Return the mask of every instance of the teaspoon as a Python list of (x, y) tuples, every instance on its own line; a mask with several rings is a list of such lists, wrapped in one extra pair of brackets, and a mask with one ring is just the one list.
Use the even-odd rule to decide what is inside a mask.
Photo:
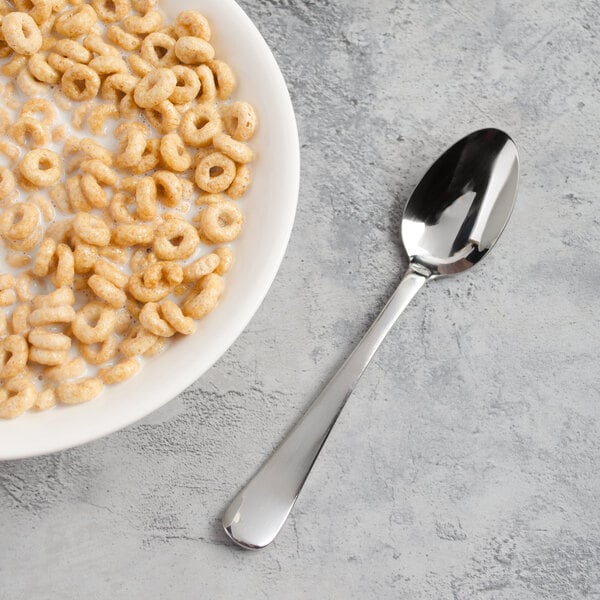
[(424, 284), (431, 280), (465, 271), (480, 261), (493, 247), (507, 224), (516, 199), (519, 173), (519, 161), (516, 145), (506, 133), (496, 129), (483, 129), (466, 136), (442, 154), (427, 172), (412, 194), (405, 208), (402, 221), (402, 240), (409, 259), (408, 269), (397, 289), (371, 327), (346, 361), (277, 449), (233, 500), (223, 516), (223, 526), (228, 536), (237, 544), (248, 549), (264, 548), (275, 539), (293, 507), (306, 479), (341, 411), (375, 352), (397, 319)]

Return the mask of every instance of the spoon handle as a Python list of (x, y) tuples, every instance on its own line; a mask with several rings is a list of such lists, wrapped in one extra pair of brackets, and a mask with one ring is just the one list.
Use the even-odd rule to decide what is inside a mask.
[(409, 269), (397, 289), (365, 335), (342, 366), (277, 449), (248, 483), (232, 501), (223, 518), (223, 526), (231, 539), (244, 548), (253, 549), (265, 547), (274, 540), (285, 522), (318, 455), (353, 389), (381, 343), (397, 319), (428, 278)]

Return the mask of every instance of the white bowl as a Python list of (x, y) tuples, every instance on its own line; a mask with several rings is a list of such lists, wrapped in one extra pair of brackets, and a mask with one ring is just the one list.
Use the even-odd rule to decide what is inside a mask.
[(254, 181), (244, 203), (247, 222), (242, 235), (236, 243), (236, 264), (227, 277), (226, 290), (217, 309), (200, 323), (197, 333), (190, 337), (175, 340), (165, 353), (146, 362), (142, 371), (130, 381), (106, 389), (100, 397), (85, 405), (57, 408), (41, 413), (28, 413), (13, 421), (0, 421), (0, 460), (23, 458), (55, 452), (94, 440), (127, 426), (162, 406), (190, 385), (218, 360), (244, 329), (262, 302), (276, 274), (286, 249), (293, 224), (298, 196), (300, 159), (297, 129), (291, 101), (282, 75), (268, 46), (249, 18), (233, 0), (164, 0), (162, 7), (171, 19), (181, 10), (196, 8), (206, 15), (213, 26), (217, 55), (231, 65), (238, 76), (239, 86), (234, 97), (249, 101), (255, 106), (259, 117), (259, 130), (252, 142), (257, 158), (254, 164)]

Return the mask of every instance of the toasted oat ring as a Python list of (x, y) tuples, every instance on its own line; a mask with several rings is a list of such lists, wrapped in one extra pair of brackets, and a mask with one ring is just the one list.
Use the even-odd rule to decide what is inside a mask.
[(119, 268), (103, 259), (98, 259), (94, 266), (94, 272), (119, 288), (123, 289), (128, 284), (129, 276), (121, 271)]
[(118, 25), (109, 25), (106, 31), (107, 36), (110, 41), (126, 51), (133, 51), (140, 47), (141, 42), (140, 38), (133, 34), (125, 31)]
[(29, 349), (27, 342), (23, 336), (17, 335), (11, 335), (0, 341), (0, 378), (4, 379), (13, 377), (21, 372), (27, 364)]
[(234, 261), (234, 257), (233, 253), (229, 247), (220, 247), (215, 250), (215, 254), (219, 257), (220, 261), (217, 267), (214, 272), (220, 275), (227, 273), (230, 269)]
[(200, 319), (213, 310), (218, 302), (223, 290), (224, 286), (222, 278), (214, 272), (203, 277), (198, 283), (191, 294), (182, 307), (183, 314), (196, 319)]
[(127, 73), (128, 69), (127, 65), (123, 59), (119, 56), (111, 55), (101, 55), (94, 58), (90, 61), (89, 66), (101, 76), (105, 76), (117, 73)]
[(215, 55), (215, 51), (212, 45), (202, 38), (190, 36), (179, 37), (174, 47), (175, 54), (180, 61), (185, 64), (191, 64), (198, 65), (204, 63), (213, 59)]
[(152, 347), (157, 340), (159, 338), (139, 325), (138, 325), (133, 328), (129, 334), (121, 343), (120, 350), (123, 355), (129, 358), (143, 354)]
[[(95, 159), (103, 163), (108, 167), (112, 166), (113, 160), (112, 153), (96, 141), (90, 138), (83, 138), (80, 142), (80, 150), (91, 159)], [(80, 165), (83, 169), (85, 165), (89, 165), (92, 163), (86, 163), (84, 160)], [(98, 175), (100, 177), (96, 171), (87, 170), (92, 174)], [(108, 185), (115, 185), (116, 181), (116, 175), (114, 175), (114, 183)]]
[(108, 76), (101, 85), (100, 95), (106, 100), (112, 100), (118, 102), (127, 94), (132, 92), (139, 81), (139, 78), (133, 75), (126, 73), (115, 73)]
[(53, 85), (59, 82), (61, 74), (48, 63), (45, 56), (39, 53), (36, 53), (30, 57), (28, 64), (28, 68), (33, 77), (39, 81)]
[(154, 230), (152, 226), (139, 224), (120, 224), (115, 227), (112, 232), (112, 242), (118, 246), (127, 247), (137, 245), (146, 245), (151, 243), (154, 237)]
[(104, 41), (101, 36), (95, 33), (90, 33), (84, 38), (83, 43), (84, 47), (91, 52), (100, 55), (113, 55), (120, 56), (120, 53), (118, 49)]
[(157, 257), (162, 260), (184, 260), (193, 255), (199, 244), (199, 237), (195, 227), (188, 222), (182, 219), (169, 219), (158, 226), (154, 240), (153, 247), (154, 252)]
[(71, 382), (65, 382), (60, 384), (57, 389), (57, 395), (60, 401), (64, 404), (74, 405), (90, 401), (101, 393), (103, 386), (102, 381), (98, 378), (85, 378)]
[(28, 335), (29, 343), (34, 347), (47, 350), (64, 351), (69, 350), (71, 346), (71, 337), (62, 333), (54, 332), (41, 328), (35, 328), (30, 331)]
[(214, 152), (200, 161), (195, 171), (194, 177), (196, 183), (200, 189), (206, 192), (214, 194), (223, 192), (229, 188), (235, 177), (236, 173), (235, 163), (230, 158), (219, 152)]
[(134, 214), (135, 210), (131, 211), (127, 208), (130, 206), (135, 207), (135, 199), (133, 195), (127, 192), (118, 192), (113, 197), (110, 203), (109, 210), (112, 217), (116, 223), (127, 224), (135, 223), (135, 218)]
[(176, 174), (169, 171), (160, 170), (154, 173), (153, 177), (156, 184), (157, 192), (157, 199), (166, 206), (172, 207), (177, 206), (183, 197), (183, 187), (180, 179)]
[(177, 81), (175, 74), (169, 69), (163, 68), (159, 68), (142, 78), (138, 85), (135, 87), (133, 98), (137, 105), (143, 108), (150, 108), (169, 98), (175, 88)]
[(48, 274), (53, 258), (54, 260), (57, 244), (52, 238), (45, 238), (37, 252), (32, 271), (35, 276), (40, 277), (44, 277)]
[(235, 177), (231, 185), (226, 192), (229, 197), (233, 199), (239, 199), (245, 194), (251, 183), (252, 179), (252, 173), (250, 169), (247, 165), (240, 165), (237, 169)]
[(140, 56), (136, 54), (130, 54), (127, 58), (128, 63), (131, 70), (137, 77), (142, 77), (150, 73), (155, 67), (147, 61)]
[(75, 317), (75, 312), (72, 306), (62, 305), (58, 306), (53, 306), (38, 308), (32, 311), (29, 317), (29, 324), (34, 327), (59, 323), (70, 323)]
[(155, 7), (157, 6), (158, 0), (131, 0), (132, 6), (133, 9), (138, 12), (142, 15), (144, 15)]
[(112, 359), (117, 354), (118, 348), (118, 343), (117, 339), (114, 335), (110, 335), (106, 340), (99, 342), (97, 348), (97, 344), (80, 344), (80, 353), (87, 362), (94, 365), (100, 365)]
[(44, 148), (36, 148), (26, 153), (19, 165), (19, 169), (24, 178), (35, 185), (41, 187), (47, 187), (56, 183), (59, 179), (62, 173), (62, 160), (59, 155), (52, 151)]
[(176, 133), (171, 133), (166, 135), (161, 139), (160, 146), (160, 153), (163, 160), (167, 167), (173, 171), (182, 172), (190, 168), (192, 162), (192, 158), (180, 136)]
[(140, 365), (139, 361), (132, 357), (118, 363), (111, 367), (106, 367), (99, 370), (98, 375), (104, 383), (110, 385), (120, 383), (129, 379), (135, 375), (139, 371)]
[(78, 101), (90, 100), (96, 96), (100, 87), (100, 76), (92, 69), (89, 66), (81, 64), (72, 64), (64, 73), (61, 80), (61, 85), (63, 93), (69, 98)]
[(57, 32), (62, 35), (69, 38), (76, 38), (90, 31), (97, 19), (97, 15), (92, 6), (86, 4), (82, 4), (64, 12), (59, 15), (54, 25)]
[(172, 337), (177, 331), (166, 321), (159, 315), (159, 305), (153, 301), (145, 304), (140, 313), (138, 318), (142, 326), (147, 330), (159, 337)]
[(169, 99), (175, 104), (184, 104), (193, 100), (199, 93), (201, 85), (197, 73), (192, 69), (183, 65), (177, 65), (171, 68), (177, 79), (175, 88)]
[(194, 69), (199, 79), (201, 86), (200, 92), (196, 100), (199, 103), (211, 104), (217, 99), (217, 90), (214, 75), (210, 68), (206, 64), (202, 64)]
[(157, 216), (157, 198), (156, 185), (152, 177), (144, 177), (137, 182), (135, 194), (136, 212), (138, 218), (144, 221), (151, 221)]
[(78, 274), (82, 274), (90, 272), (93, 268), (98, 256), (98, 247), (93, 245), (81, 242), (77, 242), (73, 252), (74, 258), (75, 272)]
[(227, 100), (233, 92), (237, 84), (235, 76), (232, 70), (227, 63), (219, 60), (210, 60), (207, 63), (213, 74), (217, 91), (217, 95), (220, 100)]
[(200, 12), (193, 10), (188, 10), (180, 12), (175, 20), (175, 32), (177, 37), (192, 36), (201, 38), (208, 42), (211, 38), (211, 29), (208, 21)]
[(160, 133), (166, 134), (175, 131), (179, 126), (181, 120), (181, 116), (170, 100), (164, 100), (152, 108), (145, 109), (145, 113), (148, 120), (155, 129)]
[(80, 177), (80, 185), (82, 193), (86, 201), (92, 206), (96, 208), (105, 208), (108, 204), (108, 198), (105, 191), (98, 181), (93, 175), (86, 173)]
[(123, 27), (127, 32), (135, 34), (150, 34), (157, 31), (160, 27), (162, 23), (162, 15), (156, 11), (150, 10), (143, 16), (131, 15), (123, 19)]
[(15, 178), (11, 170), (6, 167), (0, 167), (0, 201), (10, 196), (14, 192), (16, 183)]
[(111, 233), (109, 228), (105, 222), (100, 218), (87, 212), (78, 212), (73, 221), (73, 229), (75, 233), (82, 240), (87, 243), (94, 246), (106, 246), (110, 243)]
[(210, 205), (201, 212), (199, 216), (199, 223), (201, 235), (213, 243), (227, 243), (232, 241), (238, 237), (241, 231), (243, 224), (243, 216), (241, 211), (234, 203), (226, 201), (219, 204)]
[(125, 304), (127, 297), (124, 291), (100, 275), (94, 274), (87, 281), (88, 285), (95, 295), (114, 309), (122, 308)]
[(42, 45), (42, 35), (38, 26), (33, 18), (27, 13), (14, 11), (9, 13), (3, 17), (1, 27), (3, 38), (9, 46), (18, 54), (29, 56), (38, 52)]
[(57, 41), (52, 50), (59, 55), (64, 57), (76, 63), (80, 63), (85, 64), (89, 63), (93, 55), (85, 46), (74, 40), (70, 39), (62, 39)]
[(51, 350), (35, 347), (31, 347), (29, 353), (29, 361), (42, 365), (49, 366), (54, 366), (62, 364), (68, 359), (68, 352), (61, 350)]
[(221, 131), (222, 127), (222, 122), (218, 112), (213, 106), (205, 105), (199, 105), (190, 109), (183, 115), (180, 127), (182, 137), (186, 144), (196, 147), (202, 147), (207, 146), (212, 143), (213, 137)]
[(124, 128), (118, 127), (115, 132), (116, 136), (120, 138), (118, 153), (114, 163), (123, 168), (131, 168), (140, 162), (146, 147), (147, 141), (147, 134), (144, 127), (135, 127), (134, 124), (127, 124), (128, 126)]
[(139, 162), (131, 168), (132, 173), (139, 175), (156, 168), (160, 161), (160, 140), (155, 138), (146, 140), (146, 145)]
[(39, 223), (39, 210), (34, 204), (25, 202), (20, 202), (9, 207), (0, 214), (0, 232), (4, 238), (12, 240), (22, 240), (27, 238), (32, 235)]
[(158, 32), (154, 32), (145, 37), (141, 45), (140, 52), (140, 56), (151, 65), (155, 67), (173, 67), (177, 62), (177, 58), (175, 55), (174, 49), (176, 42), (172, 37), (164, 33)]
[(20, 377), (14, 377), (5, 383), (0, 393), (0, 418), (5, 419), (12, 419), (17, 417), (33, 407), (36, 401), (37, 393), (34, 385), (32, 381), (26, 378)]
[(183, 270), (184, 277), (183, 281), (188, 282), (197, 281), (209, 273), (215, 272), (221, 261), (219, 256), (215, 253), (211, 253), (204, 256), (190, 264), (185, 266)]
[(40, 27), (45, 23), (51, 18), (53, 6), (51, 0), (31, 0), (31, 7), (27, 9), (30, 15), (35, 21)]
[(62, 381), (79, 377), (85, 370), (85, 362), (81, 357), (77, 357), (60, 365), (48, 368), (44, 370), (44, 376), (47, 380), (56, 382), (57, 381)]
[(127, 16), (130, 10), (130, 4), (129, 0), (92, 0), (92, 5), (99, 19), (105, 23), (112, 23), (120, 20)]
[[(183, 280), (183, 275), (182, 269), (180, 265), (171, 266), (169, 263), (161, 262), (151, 265), (144, 270), (133, 274), (130, 278), (128, 285), (128, 290), (135, 299), (141, 302), (158, 302), (168, 296), (172, 288)], [(158, 271), (158, 276), (153, 276), (149, 286), (144, 280), (149, 271)], [(179, 270), (179, 274), (174, 271)]]
[(251, 139), (255, 133), (257, 126), (257, 119), (256, 114), (252, 106), (246, 102), (235, 102), (223, 110), (223, 123), (228, 134), (234, 139), (238, 141), (247, 141)]
[(143, 276), (143, 282), (146, 287), (154, 287), (163, 281), (172, 286), (175, 286), (182, 282), (183, 278), (183, 269), (179, 263), (168, 261), (163, 261), (159, 262), (152, 262), (144, 269)]
[(32, 144), (39, 147), (45, 147), (49, 141), (49, 137), (47, 129), (41, 123), (31, 116), (21, 116), (9, 129), (9, 134), (11, 138), (21, 146), (26, 146)]
[(165, 321), (177, 332), (186, 335), (190, 335), (195, 332), (196, 326), (192, 318), (184, 316), (184, 315), (181, 309), (177, 304), (170, 300), (164, 300), (160, 307), (160, 313)]
[(72, 249), (67, 245), (63, 243), (57, 245), (56, 253), (57, 263), (53, 281), (56, 288), (71, 286), (73, 284), (75, 272), (74, 271), (74, 259)]
[(115, 311), (102, 302), (92, 301), (87, 304), (79, 310), (71, 324), (73, 335), (84, 344), (91, 344), (103, 342), (111, 335), (114, 330), (116, 318)]
[(234, 140), (232, 137), (225, 133), (221, 132), (213, 136), (213, 144), (216, 149), (230, 158), (237, 163), (242, 164), (246, 164), (252, 161), (254, 157), (253, 152), (249, 146), (242, 142)]
[(47, 85), (36, 80), (28, 69), (24, 69), (19, 72), (16, 80), (18, 88), (28, 97), (41, 96), (46, 94), (48, 89)]

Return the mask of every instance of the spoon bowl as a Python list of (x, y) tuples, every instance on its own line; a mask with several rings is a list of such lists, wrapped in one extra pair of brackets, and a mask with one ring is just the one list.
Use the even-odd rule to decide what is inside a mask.
[(497, 129), (482, 129), (468, 135), (453, 145), (432, 165), (413, 192), (405, 208), (402, 224), (402, 239), (413, 269), (418, 272), (433, 277), (453, 274), (466, 270), (478, 262), (491, 250), (507, 224), (513, 209), (517, 192), (519, 173), (519, 163), (517, 147), (507, 134)]

